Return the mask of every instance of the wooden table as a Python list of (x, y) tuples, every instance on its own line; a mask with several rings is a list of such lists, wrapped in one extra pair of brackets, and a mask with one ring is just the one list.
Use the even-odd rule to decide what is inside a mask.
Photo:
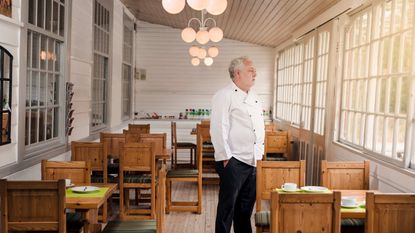
[(65, 208), (70, 209), (74, 209), (77, 211), (82, 212), (83, 216), (86, 220), (84, 227), (84, 233), (92, 233), (101, 232), (101, 224), (98, 223), (98, 210), (108, 199), (114, 192), (117, 188), (118, 184), (112, 183), (102, 184), (104, 183), (95, 183), (91, 184), (77, 184), (77, 186), (82, 186), (87, 185), (101, 187), (107, 187), (108, 189), (103, 197), (66, 197), (65, 202)]

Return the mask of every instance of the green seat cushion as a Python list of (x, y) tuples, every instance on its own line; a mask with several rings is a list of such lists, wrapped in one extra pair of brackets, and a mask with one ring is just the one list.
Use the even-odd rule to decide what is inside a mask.
[(172, 170), (168, 171), (167, 175), (168, 179), (170, 177), (197, 177), (198, 173), (198, 170), (196, 169), (174, 169), (176, 170)]
[(270, 211), (260, 211), (255, 213), (255, 225), (258, 227), (269, 227), (270, 225)]
[(287, 158), (285, 157), (271, 157), (267, 156), (267, 161), (287, 161)]
[[(91, 177), (91, 182), (94, 183), (103, 183), (103, 176), (104, 175), (100, 174), (93, 173)], [(116, 183), (117, 181), (117, 177), (115, 177), (111, 175), (109, 175), (107, 179), (107, 182), (112, 183)]]
[(136, 220), (132, 221), (112, 221), (108, 222), (108, 223), (103, 231), (103, 233), (151, 233), (156, 233), (157, 225), (156, 220)]
[(341, 219), (341, 226), (344, 227), (346, 226), (347, 228), (348, 226), (353, 227), (364, 226), (365, 224), (365, 219), (357, 219), (353, 218), (349, 218), (347, 219)]
[(127, 174), (125, 175), (124, 176), (124, 182), (127, 183), (151, 183), (151, 175), (143, 174), (145, 175), (131, 174)]

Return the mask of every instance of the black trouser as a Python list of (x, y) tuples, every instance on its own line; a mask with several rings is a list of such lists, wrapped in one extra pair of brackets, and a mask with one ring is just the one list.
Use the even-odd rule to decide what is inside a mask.
[(219, 202), (218, 201), (215, 229), (215, 233), (230, 233), (231, 226), (233, 219), (235, 233), (252, 233), (251, 221), (251, 217), (256, 197), (256, 168), (246, 164), (232, 157), (225, 168), (223, 165), (223, 161), (216, 162), (216, 171), (218, 172), (220, 179)]

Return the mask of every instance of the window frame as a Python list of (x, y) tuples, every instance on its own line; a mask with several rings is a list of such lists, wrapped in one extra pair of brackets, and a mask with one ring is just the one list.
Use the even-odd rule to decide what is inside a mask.
[[(60, 49), (59, 54), (54, 53), (55, 57), (51, 56), (51, 59), (59, 60), (58, 83), (57, 89), (59, 93), (54, 97), (58, 104), (57, 107), (58, 109), (56, 113), (58, 119), (64, 119), (65, 105), (65, 92), (64, 85), (68, 76), (68, 62), (64, 59), (68, 46), (67, 42), (68, 34), (68, 16), (70, 13), (70, 9), (69, 1), (54, 0), (50, 1), (52, 10), (54, 5), (56, 2), (58, 8), (56, 33), (54, 33), (53, 20), (53, 11), (50, 15), (50, 28), (46, 28), (47, 15), (43, 15), (43, 23), (40, 28), (37, 21), (38, 19), (38, 11), (34, 12), (35, 21), (30, 22), (31, 9), (30, 4), (37, 4), (37, 0), (26, 3), (23, 9), (28, 12), (24, 31), (25, 35), (22, 39), (24, 40), (25, 48), (23, 57), (27, 56), (30, 47), (28, 46), (29, 40), (29, 33), (35, 33), (39, 34), (39, 52), (41, 49), (41, 43), (40, 38), (45, 37), (47, 41), (49, 40), (53, 40), (60, 43)], [(66, 146), (67, 138), (64, 131), (65, 121), (61, 120), (57, 122), (57, 135), (49, 140), (45, 140), (27, 145), (25, 144), (26, 132), (26, 112), (28, 108), (26, 104), (27, 94), (27, 81), (29, 77), (29, 73), (33, 68), (28, 64), (32, 64), (28, 56), (26, 60), (22, 65), (22, 70), (24, 73), (24, 82), (21, 82), (22, 86), (21, 88), (25, 90), (25, 95), (20, 97), (24, 99), (18, 103), (22, 106), (22, 117), (18, 120), (22, 119), (23, 130), (18, 131), (23, 135), (20, 136), (19, 151), (24, 150), (25, 152), (23, 156), (25, 159), (35, 157), (47, 151), (47, 154), (56, 154), (52, 151), (59, 151)], [(39, 57), (39, 67), (34, 69), (40, 73), (48, 71), (48, 63), (46, 62), (44, 68), (41, 68), (41, 63)], [(43, 11), (45, 12), (48, 4), (43, 4)], [(45, 75), (46, 87), (49, 84), (47, 83), (48, 75)], [(55, 64), (53, 64), (53, 72), (56, 69)], [(63, 9), (63, 19), (60, 13)], [(46, 128), (47, 117), (44, 120)], [(63, 30), (59, 28), (63, 26)], [(46, 100), (49, 99), (45, 95)], [(55, 50), (55, 45), (52, 46)], [(46, 106), (41, 108), (48, 108)], [(46, 58), (48, 57), (46, 53)]]
[[(91, 101), (91, 112), (90, 131), (93, 133), (97, 132), (108, 127), (109, 119), (109, 87), (111, 79), (110, 68), (111, 70), (111, 60), (110, 56), (112, 29), (111, 22), (112, 14), (111, 7), (101, 0), (93, 0), (93, 18), (92, 25), (93, 31), (93, 56), (92, 79), (91, 92), (92, 96)], [(107, 39), (106, 41), (102, 41), (103, 37), (97, 38), (98, 31), (104, 33)], [(107, 22), (107, 27), (105, 28), (104, 22)], [(104, 12), (103, 16), (98, 14)], [(99, 25), (100, 22), (103, 25)]]
[[(393, 18), (396, 1), (378, 1), (361, 9), (353, 15), (349, 15), (349, 21), (344, 30), (343, 47), (341, 48), (343, 59), (341, 66), (341, 82), (340, 100), (337, 109), (339, 112), (339, 116), (336, 122), (338, 130), (334, 141), (342, 145), (344, 145), (358, 151), (362, 154), (374, 159), (378, 160), (404, 168), (414, 169), (415, 151), (414, 145), (411, 149), (411, 143), (415, 143), (414, 116), (414, 107), (415, 101), (413, 96), (415, 93), (415, 82), (413, 78), (415, 73), (415, 43), (412, 43), (411, 60), (411, 67), (406, 74), (402, 72), (402, 60), (399, 64), (401, 69), (398, 73), (393, 73), (393, 68), (392, 61), (394, 48), (390, 46), (385, 56), (388, 60), (387, 67), (387, 72), (372, 74), (374, 66), (379, 70), (382, 62), (379, 58), (383, 54), (372, 55), (373, 44), (386, 38), (390, 38), (390, 45), (392, 45), (394, 36), (398, 35), (404, 38), (405, 32), (412, 30), (409, 34), (412, 36), (412, 42), (415, 37), (415, 27), (414, 18), (412, 18), (412, 26), (405, 29), (403, 25), (406, 15), (401, 18), (400, 30), (393, 30), (396, 26)], [(343, 114), (345, 102), (344, 93), (346, 71), (350, 70), (347, 54), (351, 50), (357, 47), (361, 47), (366, 44), (360, 43), (363, 39), (358, 37), (359, 43), (350, 46), (351, 40), (356, 40), (351, 34), (349, 39), (348, 34), (352, 29), (353, 24), (362, 16), (369, 11), (368, 35), (366, 35), (367, 41), (367, 49), (366, 53), (367, 61), (367, 66), (366, 76), (362, 78), (367, 80), (365, 91), (366, 105), (362, 107), (362, 115), (366, 114), (362, 133), (363, 140), (360, 145), (342, 138), (343, 128)], [(375, 118), (380, 116), (385, 119), (390, 118), (394, 120), (395, 125), (401, 118), (406, 120), (405, 130), (403, 143), (404, 147), (402, 159), (398, 160), (393, 154), (396, 149), (398, 129), (394, 128), (392, 136), (392, 150), (390, 156), (375, 151), (375, 130), (376, 126), (369, 127), (367, 116), (371, 114)], [(367, 107), (371, 104), (376, 104), (380, 101), (378, 83), (383, 79), (390, 80), (394, 78), (397, 79), (399, 84), (406, 75), (410, 83), (408, 94), (413, 97), (408, 98), (406, 117), (399, 117), (399, 112), (397, 113), (401, 99), (400, 90), (397, 86), (394, 104), (394, 111), (388, 114), (386, 108), (389, 108), (389, 103), (390, 93), (384, 93), (385, 101), (383, 113), (378, 111), (377, 107)], [(382, 30), (376, 31), (378, 21), (373, 18), (378, 17), (377, 6), (391, 3), (391, 16), (389, 29), (390, 33), (383, 34)], [(374, 102), (368, 103), (371, 97), (369, 88), (371, 79), (376, 80), (376, 93)], [(385, 130), (387, 124), (383, 124), (383, 138), (387, 136)], [(359, 80), (359, 73), (355, 76), (347, 80)], [(385, 149), (385, 139), (382, 139), (382, 153)], [(372, 140), (372, 146), (368, 149), (367, 140)], [(381, 23), (385, 14), (382, 7), (381, 12)], [(368, 134), (367, 130), (373, 130), (372, 136), (368, 138)], [(389, 80), (387, 86), (387, 91), (391, 90)], [(404, 51), (400, 42), (400, 52)], [(371, 60), (375, 57), (377, 59), (375, 63)], [(375, 109), (370, 113), (369, 108)], [(359, 24), (360, 31), (363, 24)], [(375, 51), (381, 53), (380, 48)], [(347, 92), (350, 97), (354, 95)], [(358, 67), (356, 72), (361, 72)], [(376, 124), (375, 119), (371, 122)], [(411, 9), (414, 10), (415, 3)], [(402, 4), (408, 2), (404, 0)], [(349, 112), (353, 111), (349, 109)]]

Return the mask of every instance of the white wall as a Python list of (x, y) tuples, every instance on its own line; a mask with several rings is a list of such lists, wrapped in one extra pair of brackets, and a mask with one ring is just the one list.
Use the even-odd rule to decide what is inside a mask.
[(17, 123), (19, 108), (18, 110), (19, 94), (19, 65), (21, 56), (20, 55), (20, 37), (21, 29), (23, 25), (20, 21), (20, 17), (21, 3), (19, 0), (14, 0), (16, 1), (12, 1), (12, 18), (0, 14), (0, 45), (6, 49), (11, 53), (13, 57), (12, 82), (12, 103), (11, 110), (12, 108), (11, 131), (11, 144), (0, 146), (0, 167), (10, 164), (16, 163), (18, 159), (17, 154)]
[(215, 58), (212, 66), (208, 67), (202, 63), (196, 67), (192, 66), (190, 62), (191, 56), (187, 53), (191, 45), (181, 40), (181, 30), (159, 25), (142, 22), (138, 22), (138, 31), (136, 37), (136, 60), (137, 68), (146, 69), (147, 80), (135, 80), (135, 112), (148, 113), (156, 112), (160, 114), (178, 116), (179, 112), (184, 112), (186, 108), (197, 108), (210, 109), (210, 99), (216, 91), (229, 83), (230, 79), (227, 69), (229, 64), (232, 59), (242, 55), (249, 56), (257, 67), (257, 80), (253, 89), (260, 97), (264, 103), (264, 109), (269, 109), (272, 103), (274, 68), (274, 52), (272, 48), (259, 46), (228, 39), (223, 39), (220, 43), (215, 43), (219, 48), (219, 55)]
[(72, 82), (74, 85), (74, 95), (72, 101), (73, 101), (74, 117), (73, 125), (74, 129), (70, 137), (70, 141), (77, 140), (89, 136), (90, 132), (90, 126), (92, 90), (91, 85), (92, 85), (93, 53), (93, 28), (93, 0), (90, 1), (82, 1), (82, 4), (72, 4), (71, 30), (70, 59), (70, 76), (68, 81)]

